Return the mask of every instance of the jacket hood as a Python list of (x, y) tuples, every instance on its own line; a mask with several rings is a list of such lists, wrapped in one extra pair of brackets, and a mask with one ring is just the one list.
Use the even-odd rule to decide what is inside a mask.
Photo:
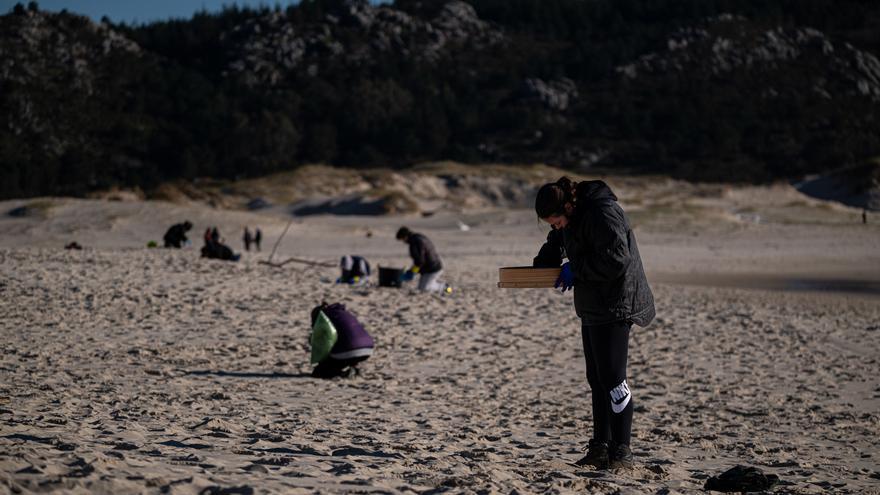
[(598, 180), (579, 182), (576, 188), (576, 196), (579, 204), (592, 203), (610, 199), (616, 202), (618, 198), (604, 181)]

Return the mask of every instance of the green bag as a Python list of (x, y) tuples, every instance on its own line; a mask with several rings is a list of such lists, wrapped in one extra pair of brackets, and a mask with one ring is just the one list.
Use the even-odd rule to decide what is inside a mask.
[(311, 351), (311, 363), (315, 364), (320, 362), (327, 358), (330, 353), (330, 351), (337, 341), (338, 336), (335, 328), (327, 316), (320, 310), (313, 326), (310, 339)]

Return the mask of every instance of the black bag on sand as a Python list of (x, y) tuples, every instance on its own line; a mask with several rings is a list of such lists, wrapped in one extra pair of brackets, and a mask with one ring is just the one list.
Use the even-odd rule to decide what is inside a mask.
[(401, 287), (401, 282), (404, 269), (396, 268), (383, 267), (379, 266), (379, 280), (378, 285), (382, 287)]
[(760, 470), (754, 467), (738, 465), (717, 476), (710, 477), (705, 484), (704, 489), (723, 492), (754, 492), (768, 490), (779, 481), (779, 477), (772, 474), (765, 474)]

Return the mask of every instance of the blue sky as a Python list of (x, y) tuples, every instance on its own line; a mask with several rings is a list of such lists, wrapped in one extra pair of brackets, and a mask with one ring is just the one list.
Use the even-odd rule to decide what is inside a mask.
[[(122, 0), (38, 0), (38, 4), (41, 10), (54, 11), (59, 11), (63, 9), (88, 16), (97, 21), (106, 16), (115, 22), (140, 23), (171, 18), (189, 18), (196, 12), (202, 10), (213, 12), (221, 10), (224, 5), (236, 4), (240, 6), (280, 5), (283, 7), (299, 1), (297, 0), (280, 0), (276, 1), (256, 0), (142, 0), (138, 1)], [(0, 0), (0, 14), (5, 14), (17, 3), (28, 4), (27, 0)], [(388, 3), (374, 0), (373, 3)]]

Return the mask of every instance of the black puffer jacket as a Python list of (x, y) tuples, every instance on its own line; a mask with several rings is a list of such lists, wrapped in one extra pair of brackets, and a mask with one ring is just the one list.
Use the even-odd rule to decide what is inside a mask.
[(418, 233), (411, 233), (408, 238), (407, 241), (414, 266), (420, 267), (420, 273), (433, 273), (442, 270), (442, 263), (438, 254), (431, 241), (423, 235)]
[(166, 232), (163, 238), (166, 247), (170, 247), (181, 248), (184, 243), (188, 240), (186, 234), (186, 233), (191, 225), (184, 223), (179, 223), (170, 227)]
[(635, 237), (624, 213), (611, 189), (602, 181), (588, 181), (577, 184), (577, 206), (566, 227), (558, 231), (551, 231), (534, 262), (535, 267), (559, 267), (564, 257), (568, 258), (575, 277), (574, 293), (576, 313), (588, 324), (595, 325), (626, 320), (642, 326), (649, 324), (655, 316), (654, 300), (644, 272)]

